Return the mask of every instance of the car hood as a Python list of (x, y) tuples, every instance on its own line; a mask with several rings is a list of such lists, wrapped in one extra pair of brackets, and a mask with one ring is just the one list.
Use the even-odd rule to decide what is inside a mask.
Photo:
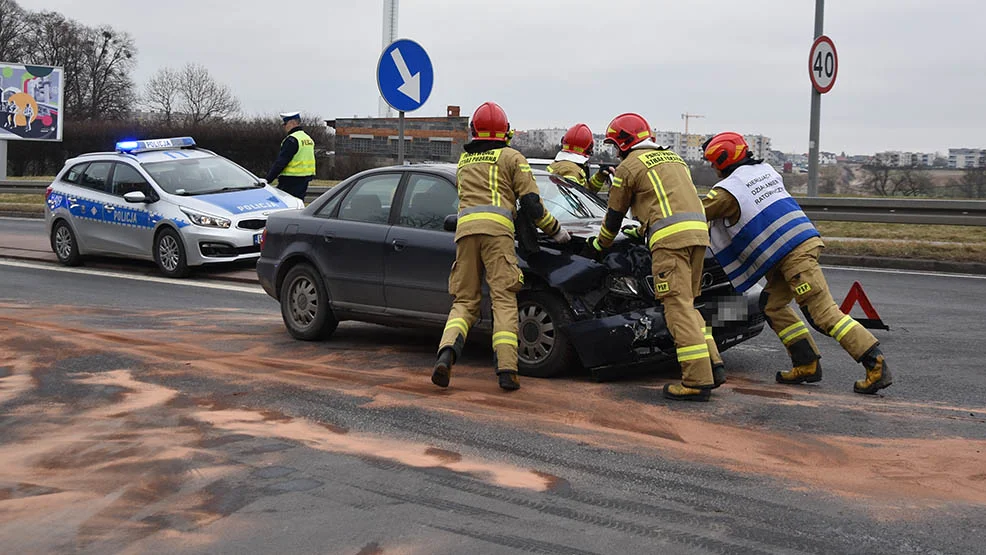
[[(598, 236), (602, 225), (602, 219), (586, 219), (584, 220), (570, 221), (562, 223), (562, 227), (572, 235), (578, 237), (587, 238), (591, 236)], [(640, 225), (634, 220), (625, 218), (622, 226), (633, 225)]]
[(284, 192), (270, 186), (266, 186), (262, 188), (184, 197), (176, 197), (176, 201), (182, 206), (194, 210), (218, 216), (238, 216), (250, 213), (267, 213), (290, 209), (303, 208), (303, 204), (300, 200)]

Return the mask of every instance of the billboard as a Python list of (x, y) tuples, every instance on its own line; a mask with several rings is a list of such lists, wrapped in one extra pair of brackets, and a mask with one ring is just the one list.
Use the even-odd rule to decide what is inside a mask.
[(0, 62), (0, 140), (25, 140), (62, 141), (62, 134), (64, 73), (61, 67), (37, 66)]

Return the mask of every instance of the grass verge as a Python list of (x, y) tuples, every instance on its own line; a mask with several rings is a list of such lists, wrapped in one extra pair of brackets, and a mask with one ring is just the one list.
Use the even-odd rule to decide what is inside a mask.
[(814, 221), (816, 226), (823, 237), (845, 237), (900, 240), (907, 241), (928, 241), (949, 242), (973, 244), (986, 244), (986, 231), (982, 227), (970, 226), (864, 223), (827, 221)]
[(901, 241), (897, 242), (881, 242), (825, 240), (826, 247), (823, 252), (829, 254), (875, 257), (884, 257), (959, 262), (973, 262), (986, 263), (986, 243), (970, 244), (957, 243), (953, 244), (930, 244), (926, 243)]

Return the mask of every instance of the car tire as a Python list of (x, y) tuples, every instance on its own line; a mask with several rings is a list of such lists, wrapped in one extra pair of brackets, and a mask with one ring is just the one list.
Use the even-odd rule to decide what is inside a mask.
[(159, 269), (167, 278), (180, 278), (187, 277), (190, 273), (183, 241), (178, 232), (169, 227), (165, 227), (156, 235), (153, 246), (154, 259)]
[(329, 305), (329, 297), (321, 277), (317, 271), (309, 264), (301, 263), (291, 268), (283, 280), (280, 291), (280, 299), (282, 318), (290, 335), (298, 340), (313, 341), (328, 338), (339, 325)]
[(521, 375), (544, 378), (553, 377), (580, 367), (576, 354), (568, 337), (559, 331), (560, 328), (572, 322), (573, 318), (567, 303), (555, 293), (542, 290), (538, 291), (522, 291), (518, 296), (518, 343), (519, 371)]
[(53, 225), (50, 239), (51, 247), (56, 256), (61, 264), (68, 266), (77, 266), (81, 264), (81, 257), (76, 236), (68, 224), (64, 220), (59, 220)]

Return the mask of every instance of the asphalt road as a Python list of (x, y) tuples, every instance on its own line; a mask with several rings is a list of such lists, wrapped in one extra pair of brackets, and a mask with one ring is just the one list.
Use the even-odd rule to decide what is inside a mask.
[(893, 331), (878, 333), (898, 381), (883, 396), (863, 397), (850, 390), (863, 371), (832, 341), (819, 336), (827, 374), (821, 384), (790, 387), (772, 383), (774, 372), (788, 363), (777, 339), (767, 334), (724, 353), (731, 376), (709, 404), (672, 404), (660, 399), (660, 387), (675, 377), (667, 371), (598, 384), (578, 375), (556, 380), (524, 379), (521, 391), (507, 395), (496, 388), (489, 347), (472, 342), (449, 390), (437, 390), (428, 381), (436, 334), (347, 323), (326, 343), (297, 343), (284, 332), (276, 303), (254, 286), (203, 280), (177, 282), (150, 277), (141, 266), (92, 271), (0, 259), (0, 540), (6, 552), (396, 553), (982, 553), (986, 503), (986, 374), (981, 363), (986, 279), (828, 269), (832, 290), (844, 293), (857, 278)]

